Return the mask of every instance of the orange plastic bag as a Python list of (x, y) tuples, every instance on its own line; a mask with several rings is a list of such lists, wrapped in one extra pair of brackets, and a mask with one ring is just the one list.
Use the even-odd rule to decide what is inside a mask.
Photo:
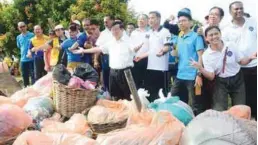
[(37, 131), (27, 131), (23, 133), (15, 140), (15, 141), (13, 145), (97, 145), (97, 142), (94, 140), (78, 134), (57, 133), (44, 133)]
[(3, 144), (10, 139), (18, 135), (28, 127), (32, 124), (32, 119), (19, 107), (15, 105), (7, 104), (2, 104), (4, 105), (0, 105), (0, 144)]
[(160, 145), (158, 144), (167, 145), (176, 145), (178, 144), (184, 128), (184, 125), (178, 120), (168, 112), (164, 111), (159, 112), (155, 113), (149, 126), (142, 125), (141, 123), (139, 124), (132, 124), (126, 127), (125, 129), (119, 130), (98, 136), (97, 141), (103, 145), (137, 145), (135, 144), (144, 145)]
[(91, 133), (90, 129), (86, 120), (85, 116), (81, 114), (74, 114), (69, 120), (64, 123), (59, 122), (55, 121), (48, 120), (46, 119), (41, 122), (42, 127), (41, 131), (47, 133), (53, 133), (57, 132), (64, 133), (77, 133), (83, 135)]
[(236, 106), (232, 106), (229, 110), (223, 112), (230, 114), (235, 117), (238, 118), (246, 119), (250, 120), (251, 118), (251, 108), (249, 106), (243, 105), (234, 105)]
[(4, 96), (0, 96), (0, 105), (5, 104), (12, 104), (12, 100), (9, 98)]
[(135, 124), (147, 126), (149, 126), (151, 123), (155, 113), (147, 110), (145, 111), (140, 113), (136, 112), (132, 113), (129, 117), (127, 122), (127, 126), (129, 126)]
[(12, 102), (20, 107), (23, 107), (27, 102), (30, 98), (36, 97), (40, 96), (40, 93), (31, 87), (28, 87), (23, 89), (19, 91), (18, 91), (11, 96)]
[(95, 106), (93, 106), (90, 110), (88, 114), (88, 118), (87, 118), (90, 123), (100, 123), (98, 124), (104, 123), (108, 123), (121, 121), (127, 119), (129, 115), (129, 108), (122, 102), (124, 101), (112, 101), (101, 99), (100, 99)]

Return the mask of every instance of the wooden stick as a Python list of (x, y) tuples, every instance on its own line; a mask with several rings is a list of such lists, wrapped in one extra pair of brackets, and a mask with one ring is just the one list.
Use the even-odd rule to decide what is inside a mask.
[(138, 94), (134, 80), (132, 76), (131, 70), (129, 69), (128, 69), (124, 71), (126, 79), (132, 95), (133, 95), (133, 99), (135, 102), (135, 104), (139, 112), (141, 112), (142, 105), (140, 100)]

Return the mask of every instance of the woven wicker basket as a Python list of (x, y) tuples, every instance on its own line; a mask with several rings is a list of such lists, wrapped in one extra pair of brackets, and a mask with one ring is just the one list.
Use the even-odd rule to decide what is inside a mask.
[(96, 134), (104, 134), (114, 130), (124, 128), (126, 125), (127, 119), (125, 119), (125, 120), (114, 123), (97, 124), (95, 124), (89, 123), (90, 128), (91, 128), (95, 135)]
[(86, 109), (91, 107), (91, 106), (95, 105), (96, 102), (97, 90), (93, 90), (77, 89), (69, 88), (69, 87), (59, 83), (60, 82), (54, 81), (53, 82), (53, 98), (54, 104), (56, 111), (57, 112), (66, 117), (70, 117), (75, 113), (80, 113)]

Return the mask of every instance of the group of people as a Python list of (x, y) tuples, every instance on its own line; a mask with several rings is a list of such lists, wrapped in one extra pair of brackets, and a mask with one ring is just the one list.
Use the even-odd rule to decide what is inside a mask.
[[(257, 94), (256, 90), (257, 82), (257, 32), (256, 21), (251, 18), (247, 18), (244, 14), (244, 4), (238, 0), (229, 5), (229, 9), (232, 19), (227, 26), (221, 28), (220, 23), (224, 15), (224, 11), (219, 7), (210, 8), (207, 24), (202, 27), (192, 23), (192, 19), (191, 10), (187, 8), (180, 10), (177, 15), (178, 22), (174, 24), (172, 16), (161, 27), (161, 14), (156, 11), (151, 11), (148, 15), (142, 14), (138, 16), (137, 29), (132, 22), (125, 26), (122, 20), (116, 19), (109, 15), (104, 17), (104, 24), (105, 28), (101, 33), (98, 22), (92, 19), (87, 18), (82, 21), (83, 32), (80, 32), (81, 25), (79, 21), (73, 21), (69, 27), (67, 34), (62, 25), (57, 25), (51, 33), (47, 36), (43, 34), (42, 28), (38, 25), (34, 26), (34, 34), (28, 31), (24, 22), (18, 22), (18, 29), (22, 32), (17, 38), (17, 45), (21, 52), (21, 62), (22, 74), (25, 86), (29, 85), (29, 76), (31, 76), (32, 83), (44, 75), (47, 71), (51, 71), (54, 66), (61, 63), (69, 68), (74, 69), (79, 63), (88, 63), (94, 67), (102, 76), (102, 85), (104, 90), (109, 92), (114, 99), (126, 99), (130, 100), (130, 91), (125, 76), (124, 71), (130, 69), (132, 72), (135, 82), (137, 88), (144, 88), (148, 90), (150, 94), (149, 101), (153, 101), (158, 98), (158, 92), (162, 88), (167, 94), (172, 73), (173, 80), (171, 90), (172, 96), (179, 96), (182, 101), (190, 104), (195, 114), (199, 114), (206, 109), (212, 108), (220, 111), (228, 109), (228, 95), (231, 97), (232, 105), (242, 104), (246, 104), (250, 106), (252, 110), (252, 114), (256, 119), (257, 102)], [(202, 92), (199, 94), (194, 93), (196, 88), (202, 88)]]

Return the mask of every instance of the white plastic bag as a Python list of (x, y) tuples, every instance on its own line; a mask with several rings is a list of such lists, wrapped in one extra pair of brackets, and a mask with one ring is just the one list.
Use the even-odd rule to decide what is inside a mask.
[[(137, 93), (138, 91), (138, 95), (142, 105), (142, 109), (146, 109), (150, 103), (148, 99), (146, 98), (150, 96), (150, 95), (147, 90), (141, 88), (139, 89), (138, 89)], [(133, 96), (132, 95), (130, 96), (133, 101)]]

